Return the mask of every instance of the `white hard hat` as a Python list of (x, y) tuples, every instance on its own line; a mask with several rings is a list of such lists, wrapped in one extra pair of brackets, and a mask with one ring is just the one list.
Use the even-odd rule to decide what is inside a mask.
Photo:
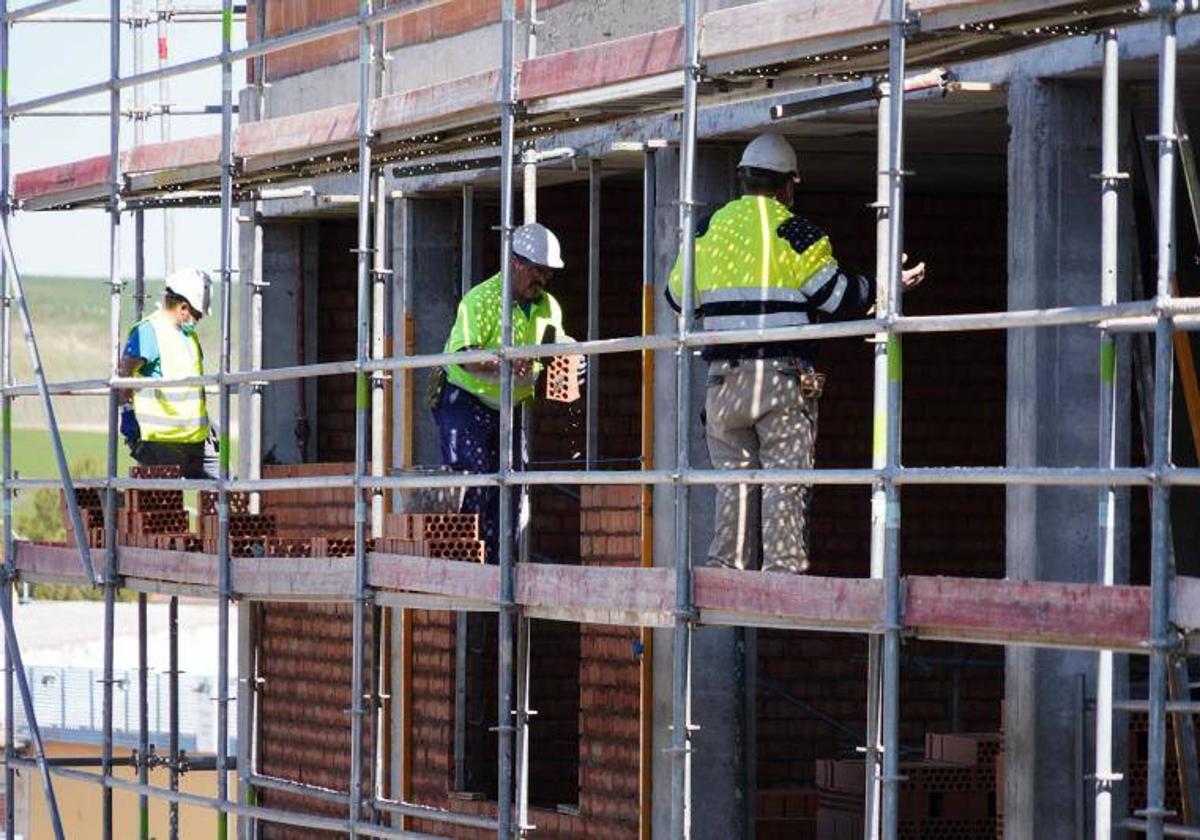
[(536, 264), (555, 269), (564, 268), (559, 240), (551, 231), (537, 222), (521, 226), (513, 233), (512, 248), (514, 254)]
[(765, 133), (759, 135), (746, 146), (738, 166), (754, 168), (798, 176), (798, 163), (795, 151), (789, 142), (781, 135), (773, 133)]
[(208, 315), (211, 301), (211, 278), (208, 273), (196, 268), (188, 268), (175, 271), (167, 277), (165, 283), (167, 291), (185, 299), (190, 306), (202, 315)]

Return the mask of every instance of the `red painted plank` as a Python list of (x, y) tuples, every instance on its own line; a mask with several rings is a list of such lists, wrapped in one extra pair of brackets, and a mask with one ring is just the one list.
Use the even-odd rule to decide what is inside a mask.
[(319, 110), (308, 111), (293, 115), (243, 124), (239, 129), (235, 141), (235, 154), (246, 158), (292, 151), (300, 151), (351, 142), (357, 138), (358, 108), (357, 102)]
[(589, 89), (652, 76), (679, 69), (682, 65), (683, 31), (680, 26), (542, 56), (521, 63), (518, 96), (523, 101)]
[(495, 69), (380, 98), (372, 104), (372, 129), (377, 132), (403, 130), (436, 120), (450, 120), (454, 115), (495, 106), (498, 99), (500, 72)]
[(110, 160), (108, 154), (29, 171), (17, 174), (14, 180), (14, 196), (17, 201), (24, 201), (52, 194), (73, 191), (89, 187), (105, 185), (111, 180)]
[(615, 568), (572, 566), (545, 564), (520, 564), (517, 570), (516, 601), (526, 607), (554, 612), (570, 610), (592, 613), (587, 620), (608, 622), (662, 624), (668, 620), (674, 608), (674, 572), (669, 569)]
[(182, 168), (207, 164), (219, 164), (222, 137), (218, 134), (201, 137), (137, 146), (127, 152), (123, 167), (126, 172), (140, 173)]
[(880, 580), (802, 576), (773, 573), (744, 572), (715, 568), (697, 568), (694, 573), (694, 599), (697, 609), (765, 618), (772, 618), (818, 626), (823, 625), (839, 629), (860, 628), (864, 630), (879, 625), (882, 613), (883, 589)]
[(398, 590), (494, 602), (498, 600), (500, 591), (499, 567), (429, 558), (373, 553), (370, 558), (368, 570), (368, 584), (376, 588)]
[(1146, 587), (1120, 586), (1109, 587), (1087, 584), (925, 577), (906, 578), (905, 625), (921, 636), (954, 637), (966, 636), (974, 640), (1057, 646), (1105, 647), (1126, 650), (1144, 650), (1149, 631), (1150, 590)]

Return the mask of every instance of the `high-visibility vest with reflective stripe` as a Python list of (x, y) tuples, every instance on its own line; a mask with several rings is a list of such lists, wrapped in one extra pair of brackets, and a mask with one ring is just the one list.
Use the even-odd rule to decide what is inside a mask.
[[(142, 439), (155, 442), (196, 443), (205, 441), (210, 431), (203, 387), (174, 387), (141, 389), (134, 392), (133, 404)], [(160, 355), (160, 374), (163, 379), (178, 379), (203, 375), (203, 355), (199, 341), (195, 335), (185, 335), (162, 309), (143, 320), (153, 328)]]
[[(502, 293), (501, 276), (497, 274), (472, 288), (463, 298), (458, 307), (456, 319), (443, 351), (451, 353), (466, 349), (495, 349), (500, 346)], [(571, 341), (564, 330), (560, 303), (548, 291), (526, 309), (516, 304), (512, 305), (512, 346), (544, 344), (548, 332), (553, 329), (559, 342)], [(471, 393), (494, 410), (500, 407), (500, 377), (475, 374), (453, 363), (445, 368), (448, 382)], [(544, 365), (539, 361), (533, 365), (527, 377), (513, 377), (513, 403), (518, 404), (532, 398), (537, 378)]]
[[(706, 229), (696, 240), (694, 303), (705, 330), (722, 330), (766, 328), (809, 324), (814, 311), (835, 312), (844, 297), (849, 281), (839, 270), (829, 238), (770, 196), (747, 195), (728, 203), (713, 214)], [(669, 277), (668, 294), (677, 307), (682, 301), (681, 261), (677, 259)]]

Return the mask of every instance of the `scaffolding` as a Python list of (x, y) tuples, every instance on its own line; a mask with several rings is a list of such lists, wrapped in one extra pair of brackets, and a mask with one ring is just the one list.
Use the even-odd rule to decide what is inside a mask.
[[(691, 837), (691, 641), (696, 625), (761, 626), (868, 635), (866, 837), (895, 840), (899, 817), (900, 641), (905, 637), (1087, 649), (1100, 656), (1095, 812), (1098, 838), (1121, 825), (1152, 837), (1198, 835), (1168, 821), (1165, 807), (1168, 670), (1171, 655), (1196, 649), (1187, 631), (1200, 628), (1200, 583), (1174, 574), (1170, 551), (1169, 495), (1173, 486), (1200, 486), (1200, 469), (1176, 468), (1170, 450), (1174, 331), (1200, 329), (1200, 300), (1174, 294), (1174, 174), (1180, 137), (1176, 121), (1176, 20), (1196, 5), (1160, 0), (1140, 3), (892, 0), (886, 13), (857, 7), (812, 34), (772, 31), (795, 2), (771, 0), (758, 18), (699, 12), (696, 0), (682, 0), (679, 48), (652, 51), (659, 73), (562, 83), (563, 66), (554, 55), (517, 62), (517, 2), (501, 0), (501, 68), (424, 93), (383, 96), (384, 25), (428, 4), (394, 6), (359, 0), (357, 16), (266, 38), (265, 0), (255, 0), (256, 40), (233, 49), (234, 4), (221, 0), (219, 53), (173, 65), (121, 75), (121, 29), (132, 19), (110, 0), (108, 79), (14, 104), (0, 84), (4, 292), (2, 320), (4, 585), (0, 600), (6, 640), (6, 833), (14, 837), (14, 768), (36, 767), (58, 838), (64, 836), (53, 789), (55, 776), (103, 786), (102, 836), (112, 837), (114, 789), (139, 794), (142, 837), (148, 837), (149, 798), (213, 809), (221, 838), (233, 813), (245, 838), (266, 822), (372, 837), (416, 837), (402, 818), (413, 817), (494, 831), (503, 839), (528, 832), (528, 668), (520, 668), (523, 620), (530, 618), (611, 623), (671, 630), (670, 836)], [(905, 101), (922, 87), (905, 69), (946, 56), (989, 55), (1013, 48), (1012, 32), (1042, 25), (1049, 38), (1103, 32), (1102, 278), (1098, 305), (929, 317), (905, 316), (900, 307)], [(877, 249), (878, 297), (873, 317), (843, 323), (720, 332), (699, 331), (693, 324), (696, 154), (701, 98), (715, 93), (711, 80), (782, 65), (801, 71), (789, 114), (873, 100), (878, 106)], [(655, 145), (642, 145), (646, 204), (643, 332), (639, 336), (536, 346), (512, 345), (510, 265), (517, 135), (569, 121), (582, 102), (612, 104), (594, 123), (642, 112), (647, 101), (682, 89), (678, 233), (684, 281), (682, 308), (674, 335), (654, 334), (652, 312)], [(904, 467), (900, 449), (904, 334), (1100, 325), (1100, 453), (1095, 467)], [(364, 636), (381, 606), (499, 613), (498, 806), (496, 819), (442, 811), (381, 794), (379, 751), (363, 760), (363, 726), (379, 726), (365, 682)], [(874, 340), (874, 439), (870, 469), (707, 471), (690, 466), (690, 357), (695, 349), (716, 344), (830, 339), (852, 336)], [(9, 153), (11, 120), (98, 92), (109, 94), (109, 150), (88, 178), (49, 188), (35, 178), (25, 185), (24, 208), (103, 205), (109, 213), (110, 377), (102, 380), (47, 383), (6, 225), (15, 209)], [(387, 203), (382, 167), (399, 161), (415, 172), (467, 166), (499, 168), (503, 338), (499, 350), (411, 356), (402, 340), (385, 353), (383, 305)], [(355, 173), (357, 324), (354, 360), (261, 369), (261, 217), (256, 208), (248, 371), (231, 369), (234, 204), (284, 194), (277, 183), (332, 171)], [(268, 600), (285, 596), (352, 604), (351, 762), (347, 793), (257, 775), (248, 737), (254, 714), (253, 674), (240, 674), (238, 757), (228, 756), (229, 603), (233, 599)], [(120, 588), (212, 597), (219, 610), (216, 797), (178, 791), (177, 686), (172, 693), (169, 789), (148, 784), (147, 715), (142, 708), (138, 782), (113, 776), (113, 644), (115, 595)], [(1089, 486), (1099, 493), (1102, 571), (1095, 585), (903, 576), (899, 540), (904, 485)], [(650, 382), (655, 352), (675, 357), (675, 461), (652, 465), (652, 413), (644, 410), (642, 470), (514, 471), (512, 363), (567, 353), (640, 353)], [(774, 483), (854, 486), (870, 490), (872, 575), (867, 580), (802, 577), (760, 585), (753, 574), (698, 567), (690, 554), (690, 492), (701, 485)], [(144, 303), (143, 209), (183, 205), (220, 206), (220, 355), (216, 374), (171, 381), (121, 378), (120, 224), (128, 212), (136, 213), (138, 303)], [(12, 583), (43, 575), (104, 587), (103, 750), (99, 775), (46, 760), (13, 622)], [(480, 475), (384, 474), (385, 376), (438, 366), (498, 360), (501, 386), (500, 470)], [(1151, 299), (1117, 302), (1118, 235), (1117, 27), (1139, 20), (1138, 13), (1160, 21), (1156, 290)], [(117, 390), (167, 386), (216, 387), (220, 430), (227, 436), (233, 387), (252, 393), (250, 461), (235, 479), (224, 438), (218, 480), (125, 479), (117, 476)], [(643, 568), (593, 569), (520, 562), (513, 531), (514, 491), (544, 485), (634, 484), (642, 486)], [(302, 130), (309, 114), (268, 120), (271, 133), (291, 126), (291, 147), (255, 148), (253, 133), (234, 128), (233, 65), (255, 61), (256, 119), (265, 118), (265, 57), (272, 52), (351, 32), (357, 33), (358, 101), (317, 114), (340, 131), (318, 143)], [(354, 556), (319, 576), (229, 554), (230, 492), (353, 488)], [(354, 473), (350, 476), (261, 479), (261, 391), (271, 383), (348, 373), (356, 380)], [(367, 552), (387, 492), (410, 487), (499, 487), (501, 536), (498, 568)], [(121, 149), (122, 92), (209, 67), (221, 68), (221, 133), (190, 148)], [(117, 547), (116, 494), (122, 489), (215, 489), (219, 552), (183, 561), (169, 552), (123, 552)], [(1112, 813), (1113, 655), (1149, 655), (1149, 796), (1137, 820)], [(63, 487), (76, 534), (84, 534), (73, 486), (104, 490), (106, 537), (103, 563), (95, 563), (84, 540), (76, 550), (15, 542), (11, 525), (15, 489)], [(1146, 468), (1121, 467), (1116, 458), (1115, 334), (1126, 330), (1154, 333), (1152, 460)], [(51, 395), (108, 395), (107, 477), (74, 481), (67, 468)], [(1121, 585), (1114, 570), (1117, 488), (1146, 487), (1152, 491), (1151, 581), (1148, 587)], [(34, 395), (43, 401), (61, 475), (58, 480), (17, 479), (12, 470), (12, 401)], [(670, 487), (675, 500), (671, 565), (650, 567), (650, 489)], [(254, 788), (282, 790), (345, 806), (345, 818), (318, 817), (254, 805)], [(13, 10), (0, 0), (0, 74), (8, 78), (10, 24), (37, 20), (75, 0), (44, 0)], [(857, 80), (814, 85), (803, 69), (832, 48), (842, 49)], [(34, 383), (14, 384), (10, 354), (15, 305), (33, 363)], [(18, 693), (32, 734), (33, 760), (15, 754), (14, 695)], [(595, 396), (589, 399), (588, 467), (596, 462)], [(189, 173), (168, 186), (144, 173), (170, 166)], [(642, 756), (643, 832), (647, 831), (649, 771)], [(600, 179), (591, 165), (589, 207), (596, 216)], [(243, 801), (231, 799), (227, 771), (238, 771)], [(642, 737), (648, 742), (648, 705), (643, 697)], [(146, 672), (144, 612), (139, 671)], [(257, 151), (276, 163), (247, 166)], [(599, 293), (593, 266), (588, 298)]]

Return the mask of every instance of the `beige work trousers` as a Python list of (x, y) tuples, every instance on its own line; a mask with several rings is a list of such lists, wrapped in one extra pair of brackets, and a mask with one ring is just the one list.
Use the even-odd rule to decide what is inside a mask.
[[(710, 363), (706, 400), (706, 436), (711, 461), (715, 469), (786, 468), (809, 469), (813, 468), (820, 389), (790, 358)], [(811, 487), (804, 485), (764, 485), (761, 496), (762, 571), (805, 573), (809, 565), (807, 523)], [(750, 524), (754, 501), (753, 485), (717, 485), (715, 535), (709, 551), (709, 564), (745, 570), (752, 556)]]

